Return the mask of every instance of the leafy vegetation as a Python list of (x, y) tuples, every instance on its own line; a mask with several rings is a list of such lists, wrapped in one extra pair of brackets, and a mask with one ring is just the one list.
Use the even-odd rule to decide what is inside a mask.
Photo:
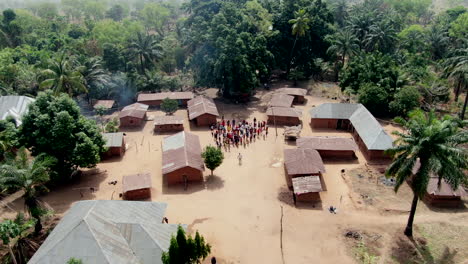
[(162, 256), (162, 262), (165, 264), (192, 264), (199, 263), (207, 257), (211, 251), (211, 247), (197, 231), (193, 239), (190, 235), (186, 236), (184, 229), (179, 225), (176, 236), (172, 236), (168, 252), (164, 252)]
[(165, 114), (172, 114), (177, 111), (178, 107), (178, 103), (177, 100), (166, 98), (162, 100), (161, 106), (161, 110), (165, 112), (167, 113)]
[(202, 151), (202, 156), (204, 160), (204, 162), (207, 168), (211, 170), (211, 175), (213, 175), (213, 171), (222, 164), (224, 158), (224, 154), (223, 153), (219, 148), (211, 146), (207, 146), (203, 152)]

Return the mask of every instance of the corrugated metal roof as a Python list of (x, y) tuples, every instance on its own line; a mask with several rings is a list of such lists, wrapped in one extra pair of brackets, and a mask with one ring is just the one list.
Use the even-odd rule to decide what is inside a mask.
[(273, 107), (291, 107), (293, 103), (294, 99), (294, 96), (291, 96), (286, 94), (278, 93), (274, 93), (272, 97), (268, 105), (268, 106)]
[(324, 173), (325, 169), (322, 158), (316, 150), (310, 149), (284, 149), (284, 161), (286, 169), (288, 175), (302, 175), (311, 174)]
[(301, 137), (296, 140), (296, 143), (299, 148), (306, 148), (320, 150), (328, 150), (349, 151), (355, 151), (358, 149), (357, 145), (354, 140), (355, 139), (350, 138), (338, 137)]
[(148, 101), (163, 100), (167, 98), (177, 100), (189, 100), (194, 98), (194, 96), (192, 92), (163, 92), (159, 93), (147, 93), (149, 94), (142, 93), (138, 95), (138, 97), (137, 101), (140, 102)]
[(171, 136), (166, 137), (163, 139), (162, 146), (163, 153), (162, 154), (162, 173), (166, 174), (184, 167), (191, 167), (199, 170), (204, 172), (204, 165), (203, 160), (201, 156), (201, 152), (202, 152), (199, 139), (197, 135), (183, 131)]
[(304, 177), (300, 177), (292, 178), (292, 183), (294, 194), (299, 195), (308, 193), (312, 193), (319, 192), (323, 191), (321, 181), (319, 176), (306, 176)]
[(28, 263), (33, 264), (64, 264), (72, 257), (80, 259), (85, 263), (136, 264), (162, 263), (161, 258), (162, 252), (168, 251), (171, 235), (176, 233), (177, 225), (161, 223), (164, 216), (167, 204), (151, 202), (117, 201), (96, 201), (82, 201), (75, 203), (53, 230), (36, 253)]
[(144, 104), (138, 103), (134, 103), (123, 108), (122, 110), (119, 114), (119, 118), (128, 117), (133, 117), (143, 119), (147, 111), (149, 106)]
[(298, 88), (279, 88), (281, 89), (277, 89), (276, 92), (280, 93), (289, 94), (287, 95), (301, 96), (305, 96), (307, 94), (307, 90), (306, 89)]
[(371, 113), (361, 104), (326, 103), (310, 110), (311, 117), (321, 119), (349, 119), (351, 123), (368, 149), (371, 150), (385, 150), (393, 147), (393, 139), (387, 134), (379, 123)]
[(149, 173), (143, 173), (139, 174), (129, 175), (123, 176), (122, 180), (123, 192), (124, 194), (129, 191), (144, 189), (151, 188), (151, 174)]
[(302, 116), (302, 111), (298, 109), (291, 107), (269, 107), (266, 112), (267, 116), (277, 116), (292, 117), (296, 117), (301, 118)]
[(104, 107), (106, 109), (111, 109), (113, 106), (115, 102), (114, 100), (99, 100), (93, 105), (94, 109), (98, 108), (99, 107)]
[(29, 97), (23, 96), (0, 96), (0, 120), (5, 120), (9, 116), (13, 117), (16, 122), (17, 127), (22, 124), (21, 120), (23, 115), (27, 112), (29, 104), (35, 101), (35, 99)]
[(104, 133), (102, 134), (105, 141), (105, 147), (121, 147), (123, 143), (123, 134), (122, 132), (118, 132), (116, 133)]
[(189, 120), (192, 120), (204, 114), (210, 114), (215, 116), (219, 116), (219, 114), (216, 105), (212, 99), (204, 96), (198, 96), (193, 99), (187, 102), (187, 106), (189, 115)]
[(184, 118), (180, 116), (155, 116), (154, 119), (154, 125), (168, 125), (179, 124), (183, 124), (184, 120)]

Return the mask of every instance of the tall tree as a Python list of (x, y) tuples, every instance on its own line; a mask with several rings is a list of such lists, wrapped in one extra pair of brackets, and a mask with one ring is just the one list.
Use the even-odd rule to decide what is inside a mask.
[(468, 89), (468, 46), (463, 48), (457, 49), (451, 53), (449, 58), (445, 61), (444, 66), (444, 73), (446, 77), (450, 79), (453, 83), (455, 87), (455, 98), (458, 102), (458, 97), (464, 90)]
[(287, 69), (287, 73), (290, 73), (289, 72), (293, 58), (294, 50), (296, 46), (298, 38), (304, 36), (309, 28), (310, 19), (308, 15), (304, 9), (302, 9), (294, 13), (295, 17), (296, 18), (289, 20), (289, 23), (293, 25), (291, 26), (292, 34), (295, 38), (294, 43), (292, 47), (291, 52), (289, 64)]
[(437, 24), (432, 26), (431, 26), (428, 33), (426, 38), (428, 42), (430, 53), (431, 51), (432, 59), (434, 60), (438, 60), (444, 57), (447, 51), (447, 47), (449, 46), (449, 42), (448, 31), (441, 26)]
[(40, 88), (45, 89), (51, 89), (54, 91), (55, 95), (59, 95), (61, 93), (66, 93), (71, 96), (72, 96), (80, 92), (88, 92), (84, 84), (84, 80), (82, 75), (79, 69), (73, 69), (72, 62), (68, 59), (66, 59), (64, 53), (56, 59), (51, 61), (48, 69), (42, 71), (42, 75), (44, 79), (40, 84)]
[(35, 228), (36, 234), (40, 232), (42, 228), (41, 220), (41, 216), (45, 214), (46, 210), (42, 202), (39, 198), (40, 193), (48, 189), (44, 186), (50, 179), (49, 175), (51, 167), (55, 164), (56, 160), (53, 158), (40, 153), (33, 161), (29, 161), (25, 148), (21, 148), (18, 152), (16, 157), (12, 160), (7, 161), (7, 163), (0, 166), (0, 185), (10, 189), (18, 189), (24, 192), (23, 196), (25, 208), (32, 218), (36, 219)]
[(128, 51), (131, 56), (137, 56), (140, 66), (140, 73), (143, 74), (145, 73), (145, 70), (150, 69), (154, 64), (155, 60), (162, 58), (162, 48), (155, 39), (154, 35), (144, 35), (139, 32), (136, 39), (132, 41), (128, 48)]
[[(341, 60), (341, 67), (345, 67), (346, 58), (350, 58), (350, 56), (357, 54), (359, 51), (358, 39), (350, 30), (341, 30), (332, 35), (327, 35), (327, 39), (331, 44), (327, 51), (331, 55)], [(335, 78), (338, 80), (338, 70)]]
[(398, 132), (394, 133), (399, 136), (393, 149), (388, 150), (388, 153), (394, 157), (393, 161), (386, 172), (386, 176), (391, 176), (396, 178), (395, 192), (397, 192), (403, 183), (409, 180), (414, 195), (407, 225), (404, 234), (408, 236), (413, 236), (413, 222), (416, 211), (418, 200), (422, 198), (426, 192), (429, 179), (432, 175), (436, 175), (439, 179), (439, 187), (442, 180), (445, 180), (451, 187), (455, 189), (461, 184), (466, 184), (468, 181), (465, 171), (468, 167), (468, 152), (462, 145), (468, 143), (468, 132), (462, 128), (466, 125), (466, 122), (459, 123), (450, 116), (445, 116), (440, 120), (436, 118), (435, 112), (425, 113), (421, 110), (416, 110), (410, 113), (408, 121), (401, 118), (395, 120), (406, 129), (405, 133)]
[(202, 157), (207, 168), (211, 170), (211, 175), (213, 175), (214, 168), (215, 169), (220, 166), (223, 161), (224, 157), (223, 153), (222, 152), (219, 148), (211, 146), (207, 146), (203, 152)]
[(179, 226), (176, 236), (172, 236), (168, 252), (164, 252), (161, 259), (163, 264), (198, 264), (202, 262), (208, 255), (211, 251), (211, 247), (197, 231), (194, 239), (189, 235), (187, 237), (183, 228)]
[(30, 149), (33, 155), (38, 155), (44, 153), (57, 159), (57, 164), (53, 167), (54, 173), (52, 175), (54, 180), (66, 180), (72, 175), (70, 174), (80, 168), (92, 167), (100, 161), (100, 155), (104, 150), (104, 140), (95, 122), (84, 117), (76, 103), (67, 95), (54, 96), (53, 91), (47, 91), (38, 94), (36, 101), (29, 105), (29, 110), (23, 117), (22, 121), (23, 123), (19, 131), (19, 140), (21, 144)]
[(98, 57), (94, 57), (90, 58), (82, 56), (79, 61), (80, 66), (78, 67), (83, 77), (84, 83), (86, 87), (89, 92), (88, 95), (101, 87), (110, 85), (111, 80), (109, 72), (103, 69), (102, 63), (102, 59)]

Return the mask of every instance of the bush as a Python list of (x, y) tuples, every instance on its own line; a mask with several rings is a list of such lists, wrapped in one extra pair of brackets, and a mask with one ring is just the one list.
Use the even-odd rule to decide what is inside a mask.
[(387, 92), (385, 88), (370, 83), (366, 83), (359, 91), (359, 102), (363, 104), (370, 112), (376, 115), (384, 115), (388, 113), (389, 94)]
[(192, 264), (199, 263), (207, 257), (211, 251), (211, 247), (197, 231), (193, 240), (190, 234), (187, 238), (183, 228), (179, 225), (176, 237), (171, 237), (170, 246), (168, 252), (163, 252), (161, 259), (164, 264)]
[(178, 107), (178, 102), (175, 100), (167, 98), (166, 98), (162, 101), (161, 106), (161, 110), (165, 112), (167, 113), (165, 114), (172, 114), (177, 111)]
[(204, 157), (204, 162), (207, 168), (211, 170), (211, 175), (213, 175), (213, 170), (217, 168), (222, 162), (224, 158), (224, 156), (221, 150), (215, 147), (211, 146), (207, 146), (202, 154), (203, 159)]
[(421, 95), (418, 88), (411, 86), (401, 88), (395, 95), (394, 99), (389, 106), (391, 112), (395, 115), (406, 116), (408, 112), (420, 106), (420, 101)]

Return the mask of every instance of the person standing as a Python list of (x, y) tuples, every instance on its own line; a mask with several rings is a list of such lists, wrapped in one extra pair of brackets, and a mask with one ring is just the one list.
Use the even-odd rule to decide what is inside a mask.
[(240, 152), (238, 155), (239, 165), (242, 165), (242, 156)]

